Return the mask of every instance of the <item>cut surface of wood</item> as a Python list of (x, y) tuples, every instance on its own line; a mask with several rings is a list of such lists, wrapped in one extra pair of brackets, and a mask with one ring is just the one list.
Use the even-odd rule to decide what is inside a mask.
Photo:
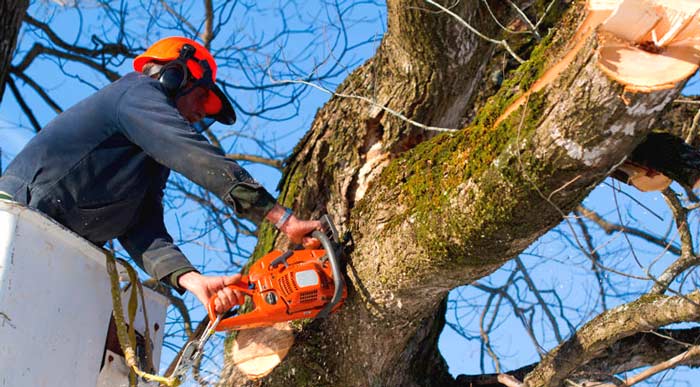
[(241, 330), (234, 341), (232, 352), (232, 361), (240, 371), (252, 380), (261, 378), (269, 374), (286, 356), (294, 342), (294, 336), (291, 328), (288, 323), (278, 323), (273, 326), (261, 328)]
[[(610, 16), (601, 26), (599, 36), (599, 67), (610, 77), (625, 86), (627, 91), (636, 92), (648, 92), (671, 88), (696, 72), (700, 63), (700, 20), (698, 16), (700, 2), (683, 0), (670, 1), (666, 0), (625, 0), (620, 2)], [(593, 4), (594, 9), (602, 8), (601, 4)]]

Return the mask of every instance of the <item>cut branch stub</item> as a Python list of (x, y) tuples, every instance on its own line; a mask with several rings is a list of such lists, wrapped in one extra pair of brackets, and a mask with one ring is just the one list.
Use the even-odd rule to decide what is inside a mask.
[(700, 63), (700, 46), (698, 42), (700, 35), (700, 3), (695, 1), (679, 0), (592, 0), (587, 4), (590, 12), (613, 12), (601, 25), (598, 36), (600, 44), (598, 62), (600, 69), (614, 80), (626, 86), (626, 90), (633, 92), (648, 92), (671, 88), (689, 77), (696, 72)]
[(288, 323), (278, 323), (273, 326), (253, 329), (241, 330), (235, 338), (231, 352), (231, 361), (240, 370), (243, 375), (252, 380), (262, 378), (271, 372), (286, 356), (294, 342), (294, 336), (291, 328)]

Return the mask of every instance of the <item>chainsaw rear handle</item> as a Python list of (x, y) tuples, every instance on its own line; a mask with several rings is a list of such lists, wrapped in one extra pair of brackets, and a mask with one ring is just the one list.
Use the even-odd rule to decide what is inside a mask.
[[(344, 278), (340, 267), (340, 263), (337, 254), (337, 240), (332, 240), (326, 233), (319, 231), (313, 231), (312, 236), (320, 241), (325, 251), (330, 263), (333, 274), (334, 284), (334, 294), (331, 300), (318, 314), (315, 318), (327, 318), (334, 306), (341, 301), (343, 291), (345, 287)], [(328, 232), (330, 232), (333, 238), (337, 239), (337, 232), (329, 216), (325, 214), (321, 221), (329, 228)]]
[[(253, 294), (253, 290), (249, 288), (248, 277), (246, 276), (242, 276), (240, 281), (236, 284), (228, 285), (226, 287), (239, 292), (252, 296)], [(208, 306), (207, 310), (209, 317), (209, 321), (215, 321), (218, 315), (215, 306), (215, 302), (217, 298), (216, 293), (210, 297)], [(245, 300), (241, 299), (238, 305), (242, 305)]]

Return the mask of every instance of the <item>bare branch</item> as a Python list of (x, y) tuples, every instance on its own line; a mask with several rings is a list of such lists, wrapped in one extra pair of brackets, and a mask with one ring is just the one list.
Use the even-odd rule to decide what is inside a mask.
[(173, 9), (165, 0), (160, 1), (164, 9), (190, 30), (191, 33), (196, 34), (198, 30), (189, 21), (189, 20)]
[(205, 18), (204, 32), (201, 34), (201, 38), (205, 47), (210, 48), (211, 42), (214, 38), (213, 31), (213, 21), (214, 17), (213, 6), (212, 0), (204, 0)]
[(611, 234), (616, 231), (635, 236), (643, 239), (651, 243), (663, 248), (676, 255), (681, 255), (681, 249), (670, 242), (641, 230), (626, 226), (609, 222), (604, 219), (594, 211), (593, 211), (582, 206), (578, 206), (577, 211), (587, 218), (595, 223), (604, 230), (607, 234)]
[(690, 359), (695, 359), (700, 357), (700, 346), (693, 346), (691, 349), (675, 357), (650, 368), (634, 376), (627, 379), (624, 383), (625, 386), (630, 386), (639, 383), (660, 372), (667, 370), (687, 361)]
[(668, 267), (658, 278), (650, 293), (663, 293), (675, 278), (687, 269), (700, 263), (700, 259), (695, 254), (693, 250), (693, 242), (690, 229), (688, 225), (688, 210), (684, 208), (677, 197), (675, 192), (667, 187), (662, 193), (673, 214), (681, 241), (681, 257)]
[(379, 108), (398, 118), (415, 126), (424, 129), (433, 131), (446, 132), (457, 131), (460, 129), (445, 128), (430, 126), (417, 122), (390, 108), (376, 102), (369, 98), (361, 96), (334, 92), (322, 86), (302, 80), (279, 80), (277, 81), (273, 79), (273, 83), (294, 83), (307, 85), (321, 91), (340, 98), (357, 99), (368, 103), (375, 107)]
[(28, 85), (53, 109), (55, 113), (60, 114), (63, 110), (48, 94), (44, 89), (44, 88), (37, 84), (33, 79), (28, 76), (24, 72), (14, 71), (14, 68), (9, 69), (13, 75), (17, 77), (23, 81)]
[(6, 78), (6, 82), (10, 89), (17, 102), (29, 120), (36, 132), (38, 132), (41, 130), (41, 126), (35, 116), (31, 109), (26, 102), (22, 96), (19, 90), (15, 84), (13, 78), (9, 76)]
[(645, 296), (631, 303), (622, 305), (603, 313), (585, 325), (571, 338), (550, 352), (528, 376), (525, 380), (526, 386), (557, 386), (583, 364), (588, 362), (614, 343), (625, 337), (654, 328), (678, 322), (697, 321), (700, 317), (700, 308), (698, 304), (700, 300), (700, 292), (696, 291), (685, 296), (676, 296), (672, 297), (657, 295)]
[(528, 288), (532, 291), (541, 307), (544, 313), (549, 320), (558, 343), (562, 341), (562, 337), (560, 332), (559, 327), (555, 318), (541, 294), (532, 280), (525, 266), (519, 257), (516, 257), (515, 260), (518, 268), (523, 275), (523, 277), (528, 286)]

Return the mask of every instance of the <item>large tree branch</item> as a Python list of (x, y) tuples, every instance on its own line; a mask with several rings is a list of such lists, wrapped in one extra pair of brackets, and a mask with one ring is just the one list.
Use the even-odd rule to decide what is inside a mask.
[[(678, 356), (700, 341), (700, 328), (691, 328), (687, 329), (663, 329), (638, 333), (622, 339), (609, 346), (597, 357), (581, 367), (571, 378), (576, 382), (589, 381), (606, 381), (616, 375), (640, 368), (661, 363), (665, 360)], [(498, 380), (499, 373), (494, 374), (460, 375), (456, 378), (456, 385), (466, 387), (500, 387), (504, 386)], [(504, 373), (522, 381), (539, 363), (535, 363)], [(676, 365), (695, 366), (700, 365), (700, 359), (692, 358)]]
[(535, 387), (558, 386), (583, 364), (587, 363), (598, 356), (609, 347), (620, 340), (634, 334), (677, 322), (698, 321), (700, 317), (700, 292), (696, 291), (686, 296), (644, 296), (638, 300), (615, 308), (603, 313), (579, 329), (575, 335), (564, 343), (551, 351), (525, 379), (526, 385)]

